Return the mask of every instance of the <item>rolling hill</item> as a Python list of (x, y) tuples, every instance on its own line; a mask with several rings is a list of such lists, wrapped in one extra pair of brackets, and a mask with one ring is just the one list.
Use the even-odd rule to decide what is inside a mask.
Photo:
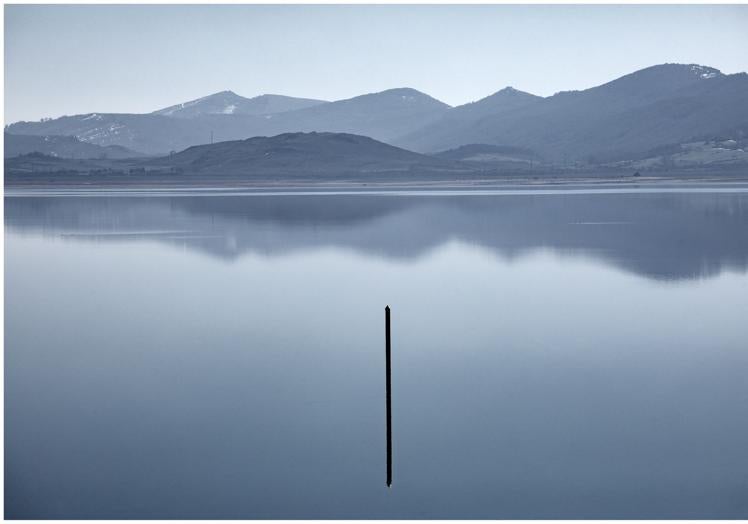
[(261, 174), (295, 175), (368, 174), (425, 170), (444, 171), (468, 171), (456, 163), (404, 150), (364, 136), (343, 133), (311, 132), (307, 133), (288, 133), (270, 137), (260, 137), (191, 147), (179, 153), (148, 162), (148, 166), (177, 169), (181, 172), (245, 176)]

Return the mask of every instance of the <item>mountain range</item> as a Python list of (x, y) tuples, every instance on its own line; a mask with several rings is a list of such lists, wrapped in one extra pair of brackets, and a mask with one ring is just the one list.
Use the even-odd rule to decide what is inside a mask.
[[(104, 146), (117, 145), (150, 155), (160, 155), (213, 141), (228, 141), (293, 132), (323, 131), (358, 134), (391, 143), (398, 137), (409, 133), (437, 119), (448, 110), (449, 106), (413, 89), (394, 89), (333, 102), (325, 102), (266, 95), (252, 99), (244, 98), (229, 92), (223, 92), (146, 114), (95, 113), (63, 117), (39, 122), (19, 122), (6, 127), (8, 133), (29, 135), (73, 135), (84, 141)], [(263, 107), (285, 108), (281, 112), (261, 113)], [(267, 104), (259, 104), (258, 99), (264, 100)]]
[(715, 69), (696, 65), (666, 64), (645, 69), (597, 87), (581, 91), (564, 92), (544, 98), (512, 90), (505, 90), (472, 104), (456, 108), (440, 120), (399, 140), (398, 145), (418, 151), (430, 152), (453, 148), (472, 143), (481, 143), (529, 148), (548, 160), (612, 161), (635, 157), (662, 146), (744, 132), (748, 123), (748, 77), (745, 73), (725, 75)]
[[(592, 88), (541, 97), (509, 87), (473, 103), (452, 107), (416, 90), (404, 87), (332, 102), (272, 95), (248, 98), (226, 91), (145, 114), (92, 113), (33, 122), (17, 122), (6, 127), (6, 133), (20, 135), (76, 137), (79, 141), (104, 147), (115, 146), (152, 156), (164, 155), (197, 145), (298, 132), (324, 132), (360, 135), (412, 151), (429, 154), (452, 150), (470, 152), (465, 146), (485, 148), (480, 155), (470, 157), (477, 161), (506, 156), (516, 159), (559, 164), (581, 163), (587, 165), (633, 162), (687, 152), (698, 162), (724, 147), (708, 146), (708, 153), (696, 152), (694, 145), (730, 141), (735, 150), (727, 157), (743, 159), (743, 146), (748, 136), (748, 74), (724, 74), (714, 68), (693, 64), (664, 64), (647, 68)], [(457, 159), (454, 152), (446, 157)]]

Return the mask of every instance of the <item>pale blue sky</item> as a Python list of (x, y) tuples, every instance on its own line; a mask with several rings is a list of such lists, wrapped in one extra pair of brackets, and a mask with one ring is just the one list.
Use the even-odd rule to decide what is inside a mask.
[(5, 123), (87, 112), (145, 112), (226, 89), (248, 97), (268, 92), (333, 100), (395, 87), (413, 87), (453, 105), (475, 100), (508, 86), (546, 96), (561, 90), (586, 88), (650, 65), (666, 62), (701, 63), (732, 73), (748, 70), (748, 6), (646, 6), (629, 5), (523, 6), (263, 5), (249, 6), (121, 5), (35, 6), (5, 6)]

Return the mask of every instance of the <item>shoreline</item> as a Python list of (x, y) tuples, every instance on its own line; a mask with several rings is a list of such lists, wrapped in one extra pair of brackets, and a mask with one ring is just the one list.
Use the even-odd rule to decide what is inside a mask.
[(25, 184), (13, 183), (4, 185), (4, 197), (40, 196), (167, 196), (228, 195), (337, 194), (397, 194), (401, 193), (430, 194), (508, 194), (577, 193), (675, 192), (704, 191), (712, 189), (719, 192), (738, 191), (748, 191), (748, 174), (744, 176), (654, 177), (613, 177), (516, 178), (499, 180), (494, 179), (381, 181), (359, 182), (347, 180), (328, 180), (310, 181), (288, 180), (283, 181), (249, 180), (208, 184), (182, 180), (165, 183), (144, 182), (116, 183), (104, 183), (97, 181), (86, 183)]
[(340, 191), (448, 190), (507, 189), (548, 187), (569, 188), (578, 186), (611, 187), (663, 187), (669, 185), (717, 185), (722, 186), (748, 184), (748, 165), (744, 168), (723, 169), (675, 169), (664, 171), (645, 171), (640, 174), (628, 171), (603, 169), (559, 172), (469, 172), (447, 172), (421, 171), (352, 173), (318, 172), (257, 172), (240, 175), (216, 173), (209, 175), (195, 173), (155, 174), (140, 173), (127, 175), (114, 173), (78, 174), (45, 172), (27, 173), (5, 172), (4, 187), (7, 192), (91, 191), (133, 192), (190, 191), (194, 192), (217, 191)]

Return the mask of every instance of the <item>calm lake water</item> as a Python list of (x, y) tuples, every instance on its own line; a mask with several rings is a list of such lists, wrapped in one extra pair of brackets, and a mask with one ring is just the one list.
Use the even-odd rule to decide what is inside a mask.
[[(454, 193), (6, 197), (5, 207), (5, 512), (12, 518), (748, 518), (748, 192), (545, 192), (524, 194)], [(393, 307), (393, 487), (385, 487), (384, 305)]]

